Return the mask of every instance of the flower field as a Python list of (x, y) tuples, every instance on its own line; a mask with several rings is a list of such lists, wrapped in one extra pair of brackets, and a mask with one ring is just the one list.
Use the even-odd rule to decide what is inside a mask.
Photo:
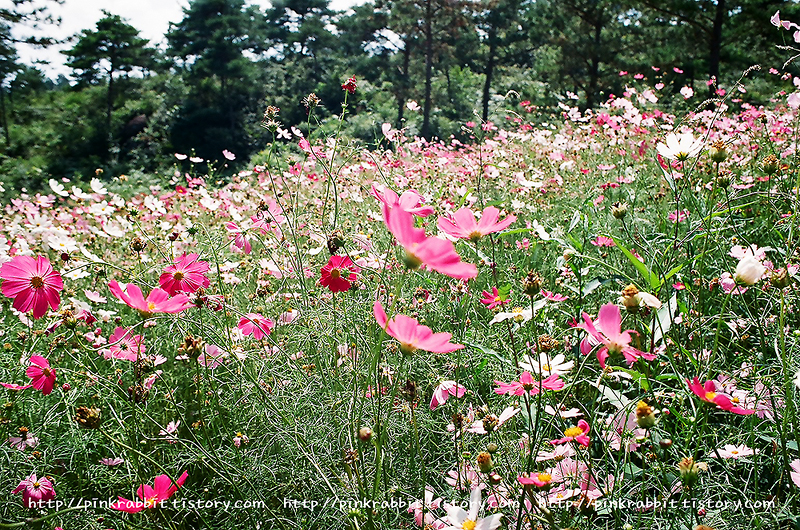
[[(674, 90), (681, 105), (697, 105), (679, 116), (666, 111), (664, 87), (643, 87), (631, 76), (629, 90), (586, 113), (563, 103), (561, 116), (549, 118), (524, 101), (501, 123), (466, 123), (471, 141), (426, 142), (384, 124), (381, 144), (370, 150), (339, 137), (276, 139), (262, 163), (222, 184), (215, 174), (183, 169), (138, 192), (128, 178), (96, 176), (90, 184), (50, 180), (50, 193), (21, 193), (4, 207), (0, 223), (1, 301), (0, 408), (0, 528), (258, 528), (447, 529), (674, 528), (799, 528), (800, 524), (799, 316), (797, 283), (800, 201), (797, 104), (784, 93), (762, 107), (740, 101), (746, 80), (707, 105), (685, 90)], [(269, 127), (279, 130), (279, 112), (272, 107)], [(358, 81), (351, 77), (342, 88), (352, 94)]]

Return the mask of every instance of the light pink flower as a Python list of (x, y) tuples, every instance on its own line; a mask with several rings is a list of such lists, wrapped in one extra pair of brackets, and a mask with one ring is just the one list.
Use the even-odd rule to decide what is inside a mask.
[(516, 220), (516, 216), (512, 215), (507, 216), (504, 220), (498, 221), (500, 211), (493, 206), (489, 206), (483, 212), (481, 216), (480, 221), (476, 222), (475, 215), (469, 208), (465, 207), (461, 208), (455, 212), (451, 218), (444, 217), (440, 217), (437, 222), (438, 228), (448, 235), (452, 237), (477, 241), (486, 235), (504, 230), (506, 228)]
[(188, 477), (188, 472), (184, 472), (174, 483), (168, 475), (160, 475), (155, 478), (153, 487), (146, 484), (139, 486), (136, 493), (140, 500), (134, 501), (119, 497), (117, 502), (113, 503), (110, 508), (115, 510), (124, 511), (128, 513), (137, 513), (145, 509), (149, 509), (159, 507), (177, 491), (184, 483)]
[(63, 290), (63, 281), (60, 274), (54, 270), (48, 259), (42, 255), (35, 258), (28, 256), (16, 256), (0, 266), (0, 277), (3, 281), (2, 286), (3, 295), (10, 298), (14, 298), (13, 307), (23, 313), (33, 310), (33, 316), (36, 320), (47, 314), (48, 306), (54, 311), (58, 309), (60, 302), (59, 292)]
[(581, 352), (585, 355), (589, 353), (595, 345), (603, 345), (597, 352), (597, 357), (601, 367), (605, 369), (605, 361), (611, 353), (622, 354), (631, 367), (640, 357), (649, 360), (655, 359), (655, 355), (639, 350), (630, 345), (631, 339), (630, 332), (637, 333), (632, 330), (621, 331), (621, 316), (619, 306), (610, 303), (602, 306), (594, 322), (587, 313), (583, 313), (584, 322), (577, 326), (590, 334), (580, 344)]
[(376, 301), (373, 307), (373, 314), (379, 326), (384, 329), (386, 333), (400, 342), (400, 350), (406, 355), (411, 355), (419, 349), (435, 353), (447, 353), (464, 348), (463, 344), (456, 344), (449, 342), (452, 336), (449, 332), (433, 333), (429, 327), (420, 324), (416, 319), (403, 315), (395, 315), (390, 321), (381, 303)]
[(12, 447), (22, 451), (28, 448), (34, 449), (39, 443), (39, 439), (33, 435), (24, 428), (20, 428), (20, 432), (21, 436), (15, 437), (9, 437), (7, 441)]
[(463, 386), (458, 384), (454, 381), (448, 380), (440, 383), (435, 390), (430, 403), (430, 409), (433, 410), (440, 405), (444, 404), (449, 399), (450, 395), (459, 398), (463, 396), (466, 392), (466, 388)]
[(143, 316), (148, 317), (156, 313), (179, 313), (193, 306), (186, 294), (181, 293), (171, 298), (167, 292), (159, 288), (153, 289), (145, 299), (140, 288), (134, 284), (130, 283), (124, 289), (115, 279), (108, 283), (110, 291), (113, 295), (124, 302), (129, 306), (139, 311)]
[(477, 269), (474, 265), (462, 262), (451, 242), (435, 237), (426, 237), (424, 230), (413, 227), (413, 219), (411, 214), (399, 208), (392, 208), (385, 212), (384, 220), (389, 231), (396, 237), (399, 244), (405, 248), (405, 262), (408, 268), (416, 269), (423, 265), (432, 270), (457, 279), (470, 279), (477, 276)]
[(796, 459), (790, 463), (790, 467), (792, 471), (790, 473), (790, 477), (795, 486), (800, 487), (800, 459)]
[(724, 459), (736, 459), (747, 456), (751, 456), (757, 453), (758, 451), (750, 448), (745, 445), (739, 445), (727, 444), (723, 447), (718, 449), (710, 454), (711, 457), (717, 457)]
[(564, 388), (564, 382), (559, 378), (558, 374), (553, 374), (542, 380), (537, 380), (528, 372), (526, 371), (521, 374), (519, 381), (514, 381), (510, 383), (505, 383), (496, 380), (494, 381), (499, 387), (495, 389), (495, 393), (502, 395), (509, 394), (519, 396), (527, 394), (532, 395), (536, 395), (542, 390), (548, 390), (557, 391)]
[(199, 355), (197, 359), (201, 366), (204, 366), (209, 369), (213, 369), (221, 365), (223, 360), (228, 356), (227, 352), (219, 348), (218, 346), (210, 344), (204, 344), (204, 352)]
[(274, 323), (269, 319), (264, 317), (260, 314), (256, 313), (247, 313), (246, 315), (240, 318), (238, 325), (239, 330), (246, 336), (252, 334), (254, 339), (261, 340), (271, 333), (271, 329), (274, 327)]
[(502, 411), (499, 417), (492, 414), (485, 415), (483, 419), (475, 421), (474, 423), (467, 428), (467, 432), (478, 434), (488, 434), (488, 433), (485, 427), (485, 420), (490, 419), (494, 425), (494, 430), (496, 430), (521, 411), (523, 409), (512, 406), (509, 406)]
[(381, 202), (382, 211), (385, 219), (387, 216), (387, 211), (394, 208), (398, 208), (419, 217), (424, 218), (435, 212), (433, 207), (424, 203), (424, 198), (415, 190), (411, 189), (405, 191), (398, 197), (397, 193), (387, 187), (380, 187), (373, 183), (371, 189), (371, 195)]
[[(435, 499), (433, 489), (426, 485), (424, 496), (424, 501), (417, 500), (409, 505), (407, 511), (410, 513), (414, 513), (415, 521), (417, 526), (434, 525), (435, 517), (429, 512), (440, 509), (442, 499), (439, 497)], [(426, 513), (423, 521), (423, 511)], [(434, 526), (434, 528), (439, 528), (442, 526)]]
[(115, 458), (103, 458), (98, 462), (100, 463), (107, 466), (111, 467), (119, 465), (123, 463), (124, 459), (117, 457)]
[(165, 267), (163, 273), (159, 279), (160, 286), (171, 296), (175, 296), (178, 292), (193, 293), (202, 288), (208, 288), (210, 284), (210, 280), (204, 275), (209, 269), (209, 263), (202, 261), (198, 261), (199, 255), (195, 253), (185, 254), (175, 260), (174, 264)]
[(28, 508), (36, 508), (43, 507), (49, 501), (56, 497), (54, 487), (51, 481), (46, 477), (37, 478), (36, 474), (32, 474), (26, 479), (20, 482), (19, 486), (11, 492), (15, 494), (22, 492), (23, 500), (23, 504)]

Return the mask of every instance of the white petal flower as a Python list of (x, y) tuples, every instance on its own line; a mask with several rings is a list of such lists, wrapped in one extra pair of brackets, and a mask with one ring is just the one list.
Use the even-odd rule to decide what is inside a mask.
[(656, 147), (659, 154), (664, 158), (671, 160), (686, 160), (697, 155), (701, 152), (703, 145), (703, 139), (699, 137), (696, 141), (691, 133), (685, 133), (679, 134), (671, 133), (666, 136), (666, 143), (658, 143)]

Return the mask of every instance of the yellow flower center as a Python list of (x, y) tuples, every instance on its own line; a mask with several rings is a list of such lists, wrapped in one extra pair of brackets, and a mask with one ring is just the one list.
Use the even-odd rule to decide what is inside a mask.
[(716, 397), (716, 393), (714, 392), (706, 392), (705, 397), (706, 400), (711, 401)]
[(153, 312), (154, 311), (156, 306), (155, 305), (153, 302), (147, 302), (148, 311), (151, 312)]
[(39, 488), (41, 486), (40, 482), (36, 481), (38, 482), (34, 482), (33, 485), (34, 488)]
[(539, 481), (543, 482), (548, 483), (552, 481), (552, 477), (551, 474), (547, 473), (539, 473), (538, 476)]
[(574, 426), (565, 430), (564, 433), (565, 437), (573, 438), (578, 436), (582, 434), (583, 430), (579, 427), (578, 426)]
[(43, 368), (42, 371), (43, 376), (46, 378), (52, 377), (51, 376), (51, 371), (47, 368)]
[(734, 403), (740, 403), (740, 401), (738, 397), (732, 397), (731, 400)]
[(30, 286), (36, 289), (40, 289), (44, 287), (44, 280), (39, 276), (35, 276), (30, 279)]
[(514, 313), (513, 319), (518, 322), (522, 322), (524, 319), (524, 317), (522, 313), (523, 312), (523, 308), (519, 307), (514, 307), (512, 310), (513, 315)]
[(470, 232), (469, 237), (470, 241), (475, 242), (476, 242), (481, 239), (482, 235), (479, 231), (475, 231), (471, 233)]
[(549, 364), (543, 364), (542, 366), (542, 370), (546, 371), (550, 371), (551, 369)]
[(462, 524), (462, 529), (465, 530), (474, 530), (476, 526), (476, 522), (472, 520), (466, 519)]
[(175, 271), (173, 274), (173, 278), (175, 281), (179, 281), (183, 280), (184, 276), (183, 272), (179, 271)]
[(493, 301), (495, 302), (499, 302), (501, 301), (501, 297), (500, 296), (496, 296)]
[(154, 496), (144, 500), (144, 507), (150, 509), (148, 508), (152, 508), (156, 506), (158, 502), (158, 496)]
[(739, 451), (737, 450), (732, 450), (731, 453), (732, 454), (734, 455), (739, 454)]
[(337, 268), (333, 268), (330, 272), (330, 274), (331, 278), (335, 279), (339, 279), (341, 277), (341, 273), (339, 269)]

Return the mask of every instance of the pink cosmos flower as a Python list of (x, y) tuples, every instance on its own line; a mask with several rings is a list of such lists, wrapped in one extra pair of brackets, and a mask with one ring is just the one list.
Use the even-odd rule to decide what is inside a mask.
[(32, 474), (26, 479), (20, 482), (19, 486), (11, 492), (15, 494), (22, 492), (23, 500), (23, 504), (28, 508), (37, 508), (41, 507), (46, 503), (56, 497), (54, 487), (51, 481), (46, 477), (37, 478), (36, 474)]
[(545, 299), (556, 302), (566, 301), (568, 298), (567, 296), (561, 294), (555, 293), (542, 289), (540, 293)]
[(180, 293), (171, 298), (167, 292), (159, 288), (153, 289), (145, 299), (140, 288), (134, 284), (130, 283), (124, 288), (115, 280), (111, 280), (108, 285), (110, 290), (113, 295), (124, 302), (129, 306), (139, 311), (142, 316), (148, 317), (156, 313), (179, 313), (193, 306), (186, 294)]
[(790, 473), (790, 477), (795, 486), (800, 487), (800, 459), (796, 459), (790, 463), (790, 467), (792, 470)]
[(427, 237), (422, 229), (414, 228), (411, 214), (399, 208), (392, 208), (385, 212), (384, 220), (389, 231), (396, 237), (399, 244), (403, 246), (406, 254), (405, 261), (408, 268), (417, 269), (423, 264), (430, 269), (457, 279), (470, 279), (477, 276), (477, 269), (474, 265), (462, 262), (452, 243), (437, 237)]
[(140, 356), (144, 355), (146, 349), (143, 343), (143, 339), (141, 335), (134, 335), (127, 329), (123, 327), (116, 327), (115, 331), (109, 338), (109, 347), (104, 353), (104, 357), (131, 361), (136, 362)]
[(31, 379), (31, 383), (27, 385), (20, 385), (5, 383), (0, 383), (3, 387), (14, 390), (23, 390), (32, 387), (41, 391), (45, 395), (49, 395), (52, 391), (54, 387), (56, 378), (56, 371), (50, 367), (48, 360), (38, 355), (33, 355), (30, 359), (30, 365), (26, 371), (26, 375)]
[(493, 426), (495, 431), (514, 416), (521, 412), (522, 408), (517, 408), (513, 406), (509, 406), (503, 410), (499, 416), (495, 416), (494, 414), (487, 414), (483, 419), (475, 421), (467, 428), (467, 432), (478, 434), (489, 434), (485, 427), (488, 419)]
[(448, 235), (452, 237), (477, 241), (486, 235), (504, 230), (506, 228), (516, 220), (516, 216), (510, 215), (501, 221), (498, 221), (500, 211), (492, 205), (483, 210), (480, 221), (476, 222), (475, 215), (469, 208), (465, 207), (461, 208), (454, 213), (452, 218), (440, 217), (437, 222), (438, 228)]
[(111, 467), (119, 465), (123, 463), (124, 459), (117, 457), (115, 458), (103, 458), (98, 462), (100, 463), (107, 466)]
[(373, 182), (371, 189), (371, 194), (380, 202), (385, 219), (387, 216), (386, 212), (390, 209), (395, 208), (399, 208), (418, 217), (424, 218), (435, 212), (433, 207), (424, 203), (425, 199), (415, 190), (411, 189), (405, 191), (398, 197), (397, 193), (387, 187), (379, 187)]
[(592, 245), (600, 247), (612, 247), (616, 246), (616, 245), (613, 239), (608, 237), (599, 235), (595, 240), (591, 241)]
[(230, 238), (232, 239), (231, 250), (235, 247), (240, 249), (246, 254), (251, 254), (252, 248), (250, 241), (250, 237), (247, 233), (246, 229), (240, 227), (235, 222), (231, 221), (226, 224), (226, 229)]
[(684, 210), (680, 211), (676, 210), (677, 211), (671, 212), (668, 216), (668, 220), (672, 221), (677, 223), (682, 222), (687, 218), (690, 213), (688, 210)]
[(349, 290), (353, 281), (357, 278), (356, 273), (360, 272), (360, 267), (354, 264), (349, 256), (344, 256), (332, 255), (327, 264), (321, 268), (321, 277), (319, 281), (321, 285), (326, 287), (332, 292), (343, 292)]
[(28, 256), (16, 256), (0, 266), (0, 277), (3, 281), (2, 286), (3, 295), (10, 298), (14, 298), (13, 307), (23, 313), (33, 310), (33, 316), (36, 320), (47, 314), (48, 306), (54, 311), (58, 309), (60, 302), (59, 292), (63, 290), (63, 281), (61, 275), (55, 271), (47, 258), (41, 255), (35, 258)]
[(396, 315), (389, 321), (381, 302), (375, 301), (373, 308), (374, 316), (379, 326), (385, 330), (387, 334), (400, 341), (400, 350), (406, 355), (410, 355), (419, 349), (435, 353), (447, 353), (464, 348), (463, 344), (456, 344), (449, 342), (452, 336), (449, 332), (433, 333), (429, 327), (420, 324), (416, 319), (403, 315)]
[(713, 457), (718, 456), (723, 459), (736, 459), (747, 456), (751, 456), (759, 452), (743, 444), (741, 445), (726, 444), (723, 448), (718, 448), (716, 452), (709, 455)]
[[(407, 512), (414, 513), (415, 521), (418, 526), (431, 525), (434, 518), (430, 511), (437, 510), (440, 508), (442, 498), (434, 498), (434, 490), (428, 486), (425, 488), (424, 501), (417, 500), (409, 505)], [(426, 514), (423, 522), (423, 510)]]
[(134, 501), (119, 497), (117, 502), (110, 505), (111, 509), (122, 511), (129, 513), (137, 513), (145, 509), (149, 509), (159, 507), (177, 491), (184, 483), (188, 477), (188, 472), (184, 472), (174, 483), (168, 475), (160, 475), (154, 478), (154, 488), (144, 483), (138, 488), (136, 493), (140, 500)]
[(605, 361), (610, 353), (621, 353), (627, 361), (629, 366), (633, 365), (640, 357), (649, 360), (655, 359), (655, 355), (641, 351), (631, 346), (631, 332), (636, 333), (632, 330), (621, 331), (621, 316), (619, 306), (610, 303), (602, 306), (599, 311), (597, 319), (593, 322), (587, 312), (582, 315), (585, 322), (577, 326), (590, 334), (582, 340), (580, 348), (582, 353), (586, 355), (598, 344), (603, 346), (597, 352), (597, 357), (601, 367), (605, 369)]
[(588, 435), (590, 428), (589, 423), (582, 419), (579, 421), (577, 426), (570, 427), (564, 431), (564, 437), (559, 439), (550, 441), (551, 444), (555, 445), (567, 443), (573, 441), (578, 443), (585, 447), (589, 447), (590, 441)]
[(245, 316), (241, 317), (238, 326), (239, 330), (246, 336), (252, 334), (253, 338), (257, 340), (261, 340), (271, 333), (271, 330), (274, 326), (274, 322), (258, 313), (247, 313)]
[(222, 364), (222, 361), (228, 356), (227, 352), (215, 345), (209, 344), (205, 344), (204, 348), (204, 352), (199, 355), (197, 359), (200, 365), (212, 370)]
[(502, 300), (497, 288), (493, 286), (491, 293), (487, 291), (482, 291), (483, 298), (479, 301), (483, 304), (486, 305), (487, 309), (493, 309), (499, 306), (510, 303), (509, 299)]
[(531, 473), (525, 473), (517, 477), (518, 483), (525, 485), (533, 485), (537, 487), (545, 487), (552, 484), (552, 475), (545, 472), (533, 472)]
[(39, 439), (33, 435), (25, 428), (20, 428), (20, 436), (14, 437), (9, 437), (7, 441), (12, 447), (22, 451), (28, 448), (34, 449), (39, 443)]
[(698, 378), (696, 377), (691, 381), (687, 379), (686, 381), (691, 391), (702, 400), (716, 405), (723, 410), (742, 415), (748, 415), (753, 414), (755, 410), (746, 409), (736, 406), (731, 398), (723, 393), (717, 392), (716, 383), (712, 380), (707, 380), (702, 386)]
[(197, 291), (201, 288), (208, 288), (210, 284), (210, 280), (204, 275), (209, 269), (209, 263), (202, 261), (198, 261), (199, 255), (195, 253), (185, 254), (175, 260), (174, 264), (166, 267), (159, 279), (160, 286), (164, 290), (171, 296), (175, 296), (178, 292), (193, 293)]
[(433, 410), (440, 405), (444, 404), (449, 399), (450, 395), (459, 398), (463, 396), (466, 392), (466, 388), (463, 386), (458, 384), (454, 381), (448, 380), (439, 384), (435, 390), (430, 403), (430, 409)]
[(519, 396), (525, 395), (527, 393), (531, 395), (535, 395), (539, 393), (540, 389), (557, 391), (564, 388), (564, 381), (559, 378), (558, 374), (553, 374), (542, 380), (535, 380), (530, 372), (524, 371), (520, 377), (519, 381), (514, 381), (510, 383), (505, 383), (495, 380), (495, 384), (500, 385), (495, 389), (495, 393), (502, 395), (509, 394)]

